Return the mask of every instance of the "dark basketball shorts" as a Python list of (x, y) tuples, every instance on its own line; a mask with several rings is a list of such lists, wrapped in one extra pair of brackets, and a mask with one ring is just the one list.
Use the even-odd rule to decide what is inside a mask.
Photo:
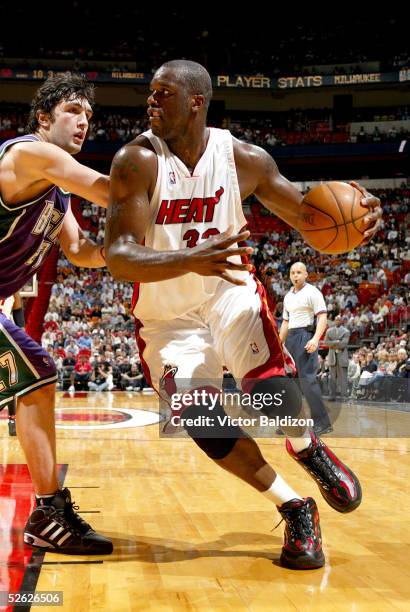
[(53, 383), (57, 380), (56, 368), (53, 360), (45, 350), (31, 338), (27, 334), (24, 330), (17, 326), (0, 311), (0, 409), (8, 403), (12, 397), (20, 397), (40, 387)]

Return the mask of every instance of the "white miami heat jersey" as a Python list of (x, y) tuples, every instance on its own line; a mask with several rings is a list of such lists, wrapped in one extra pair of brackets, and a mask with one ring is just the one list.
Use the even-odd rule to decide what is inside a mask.
[[(152, 213), (145, 237), (145, 245), (158, 251), (175, 250), (190, 248), (212, 236), (227, 230), (232, 224), (234, 233), (238, 233), (246, 225), (234, 160), (232, 137), (229, 131), (209, 127), (209, 137), (206, 149), (191, 175), (184, 163), (170, 151), (165, 141), (157, 137), (149, 130), (143, 134), (152, 144), (158, 157), (158, 173), (154, 193), (150, 203)], [(142, 321), (154, 319), (167, 320), (177, 318), (199, 307), (212, 297), (221, 284), (232, 285), (218, 277), (205, 277), (192, 273), (179, 277), (158, 282), (138, 284), (134, 296), (135, 303), (133, 314)], [(236, 277), (246, 280), (251, 278), (248, 272), (230, 272)], [(240, 263), (240, 256), (233, 256), (230, 261)]]

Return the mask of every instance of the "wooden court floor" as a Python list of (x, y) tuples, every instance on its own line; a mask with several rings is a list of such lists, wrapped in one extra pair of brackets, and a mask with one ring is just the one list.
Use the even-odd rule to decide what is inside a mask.
[[(133, 393), (94, 393), (82, 397), (58, 396), (58, 458), (65, 476), (64, 485), (70, 488), (86, 519), (114, 541), (114, 553), (108, 557), (70, 557), (48, 553), (37, 557), (24, 549), (24, 563), (13, 558), (13, 547), (23, 550), (21, 526), (7, 509), (11, 503), (6, 496), (27, 498), (31, 490), (26, 481), (4, 484), (9, 468), (24, 462), (17, 440), (8, 436), (6, 419), (0, 420), (0, 467), (3, 471), (3, 488), (0, 497), (0, 591), (8, 590), (16, 578), (16, 571), (24, 572), (26, 583), (37, 591), (63, 591), (64, 605), (53, 609), (73, 612), (155, 610), (230, 610), (234, 611), (285, 610), (317, 611), (410, 610), (410, 515), (408, 510), (410, 473), (410, 437), (337, 437), (337, 432), (326, 440), (340, 457), (352, 466), (361, 479), (363, 490), (363, 504), (354, 514), (342, 515), (329, 508), (320, 495), (314, 482), (287, 456), (282, 439), (260, 439), (263, 455), (303, 496), (312, 495), (318, 501), (327, 564), (323, 569), (312, 571), (291, 571), (278, 566), (283, 534), (283, 525), (272, 531), (280, 517), (270, 502), (248, 486), (216, 466), (188, 439), (160, 439), (158, 423), (139, 425), (143, 418), (155, 420), (157, 398)], [(359, 407), (368, 436), (386, 431), (403, 433), (408, 425), (410, 413)], [(357, 414), (358, 407), (346, 407), (341, 419)]]

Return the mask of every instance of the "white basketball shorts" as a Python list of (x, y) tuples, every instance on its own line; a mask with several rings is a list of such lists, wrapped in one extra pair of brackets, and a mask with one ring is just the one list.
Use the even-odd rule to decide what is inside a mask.
[(282, 376), (294, 371), (293, 361), (280, 341), (275, 322), (268, 307), (265, 291), (260, 282), (251, 277), (247, 286), (235, 286), (228, 283), (222, 283), (215, 294), (199, 308), (173, 320), (161, 320), (137, 321), (137, 339), (141, 361), (147, 379), (163, 400), (172, 393), (181, 393), (206, 386), (220, 389), (223, 375), (223, 365), (227, 368), (246, 392), (250, 391), (255, 379)]

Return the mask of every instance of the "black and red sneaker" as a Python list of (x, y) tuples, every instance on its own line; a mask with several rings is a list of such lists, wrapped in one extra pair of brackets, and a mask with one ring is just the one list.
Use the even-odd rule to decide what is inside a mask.
[(325, 563), (325, 559), (322, 546), (318, 507), (312, 498), (308, 497), (303, 500), (299, 499), (294, 499), (277, 508), (279, 512), (286, 523), (284, 545), (280, 559), (281, 564), (286, 567), (293, 569), (316, 569), (322, 567)]
[(327, 446), (324, 442), (320, 439), (311, 431), (311, 437), (312, 441), (308, 448), (298, 453), (294, 451), (289, 440), (286, 440), (286, 447), (288, 452), (312, 477), (316, 482), (322, 495), (329, 505), (340, 513), (347, 513), (353, 511), (361, 504), (362, 494), (360, 483), (356, 475), (343, 463), (338, 458)]

